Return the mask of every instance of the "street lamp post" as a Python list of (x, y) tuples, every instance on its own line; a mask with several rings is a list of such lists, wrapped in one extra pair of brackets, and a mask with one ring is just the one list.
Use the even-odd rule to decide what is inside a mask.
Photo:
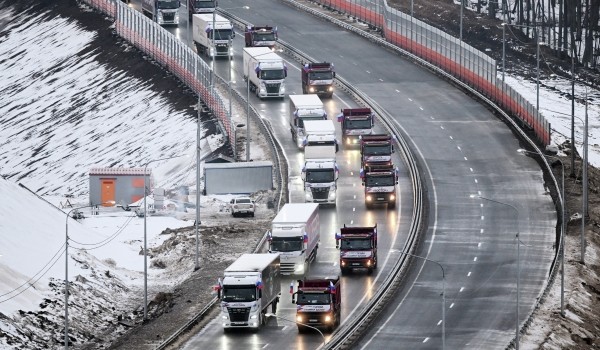
[(275, 318), (284, 320), (289, 322), (298, 324), (305, 327), (310, 328), (317, 331), (321, 336), (323, 340), (323, 345), (326, 345), (326, 339), (322, 331), (319, 329), (313, 326), (309, 325), (296, 321), (291, 320), (287, 318), (280, 316), (277, 315), (273, 313), (267, 313), (266, 312), (265, 317), (273, 317)]
[(65, 349), (68, 349), (69, 339), (68, 334), (69, 330), (68, 313), (68, 297), (69, 293), (68, 284), (68, 257), (69, 259), (68, 251), (69, 243), (68, 228), (68, 224), (69, 218), (72, 212), (82, 209), (108, 204), (109, 205), (114, 205), (116, 201), (106, 201), (106, 202), (77, 207), (72, 209), (68, 211), (66, 215), (65, 230), (65, 322), (64, 345)]
[(400, 252), (400, 254), (407, 255), (411, 257), (418, 258), (426, 261), (429, 262), (437, 264), (440, 268), (442, 272), (442, 350), (446, 349), (445, 348), (445, 292), (445, 271), (442, 264), (437, 261), (426, 258), (421, 256), (410, 254), (411, 253)]
[(146, 194), (147, 187), (146, 183), (147, 173), (147, 168), (149, 164), (154, 162), (182, 157), (185, 155), (179, 155), (177, 156), (168, 157), (157, 159), (151, 160), (145, 163), (144, 168), (143, 176), (144, 180), (144, 198), (143, 202), (144, 230), (144, 307), (143, 320), (146, 321), (147, 319), (147, 203), (147, 192)]
[(516, 214), (516, 218), (517, 232), (516, 236), (517, 240), (517, 276), (516, 299), (516, 308), (515, 331), (515, 338), (516, 350), (520, 349), (519, 348), (519, 311), (520, 279), (520, 248), (519, 225), (519, 212), (516, 207), (510, 204), (502, 202), (492, 199), (484, 197), (480, 195), (471, 195), (470, 198), (477, 198), (489, 201), (494, 203), (503, 205), (508, 207), (514, 210)]
[[(565, 185), (564, 181), (565, 177), (565, 171), (564, 164), (560, 158), (555, 156), (547, 155), (542, 155), (547, 158), (551, 158), (556, 160), (560, 163), (561, 167), (561, 192), (560, 196), (561, 206), (561, 226), (560, 245), (560, 249), (559, 253), (561, 261), (561, 316), (565, 317), (564, 306), (564, 279), (565, 275), (564, 270), (564, 251), (565, 241), (566, 219), (566, 208)], [(522, 149), (519, 149), (518, 152), (522, 153), (526, 153), (536, 155), (540, 155), (537, 153)]]

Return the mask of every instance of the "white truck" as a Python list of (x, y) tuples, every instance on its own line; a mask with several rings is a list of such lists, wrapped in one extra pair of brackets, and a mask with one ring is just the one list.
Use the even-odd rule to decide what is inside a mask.
[(311, 152), (316, 152), (320, 153), (327, 152), (325, 149), (333, 150), (334, 155), (338, 150), (338, 145), (335, 132), (335, 126), (333, 120), (310, 120), (304, 122), (304, 131), (305, 135), (303, 143), (306, 160), (307, 148), (309, 153), (309, 159), (311, 156)]
[(313, 120), (327, 120), (327, 115), (323, 103), (319, 97), (315, 94), (310, 94), (306, 95), (289, 95), (290, 101), (289, 105), (290, 129), (292, 138), (296, 143), (299, 148), (302, 148), (305, 135), (304, 128), (304, 121)]
[(179, 25), (179, 14), (180, 0), (142, 0), (142, 12), (147, 16), (156, 22), (160, 25)]
[[(217, 14), (192, 14), (192, 22), (193, 40), (199, 54), (203, 53), (210, 57), (232, 57), (233, 53), (232, 40), (235, 36), (235, 34), (232, 23), (227, 19)], [(214, 31), (213, 28), (213, 20), (214, 22)]]
[(267, 47), (243, 47), (243, 73), (244, 79), (249, 79), (249, 88), (254, 91), (259, 99), (266, 98), (284, 98), (285, 94), (285, 86), (284, 81), (287, 74), (287, 67), (282, 58)]
[(322, 204), (336, 205), (336, 199), (337, 181), (339, 174), (338, 167), (335, 158), (335, 149), (331, 147), (319, 147), (311, 146), (305, 148), (305, 161), (304, 166), (301, 172), (301, 177), (304, 183), (305, 201)]
[(281, 295), (280, 264), (279, 254), (244, 254), (225, 269), (223, 280), (219, 279), (216, 288), (221, 305), (221, 321), (224, 331), (235, 328), (250, 328), (257, 330), (265, 323), (267, 308), (271, 304), (271, 312), (276, 313), (277, 304)]
[(316, 259), (317, 252), (320, 239), (319, 204), (314, 203), (286, 203), (273, 220), (271, 229), (268, 234), (269, 252), (280, 253), (281, 263), (281, 274), (288, 275), (292, 274), (303, 275), (307, 272), (311, 262)]

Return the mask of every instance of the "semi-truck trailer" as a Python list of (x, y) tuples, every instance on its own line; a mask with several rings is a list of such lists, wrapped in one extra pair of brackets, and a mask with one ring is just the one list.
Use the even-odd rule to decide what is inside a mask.
[(192, 20), (193, 40), (199, 54), (203, 53), (210, 57), (227, 57), (231, 58), (233, 55), (232, 40), (235, 35), (232, 23), (227, 19), (217, 14), (194, 14)]
[(282, 58), (267, 47), (244, 47), (243, 52), (243, 73), (244, 79), (249, 79), (250, 89), (255, 92), (258, 99), (269, 98), (284, 98), (285, 94), (285, 86), (284, 81), (287, 74), (287, 67)]
[(344, 145), (351, 146), (360, 144), (360, 137), (373, 134), (374, 119), (375, 115), (370, 108), (352, 108), (348, 109), (342, 109), (340, 114), (337, 117), (338, 122), (340, 122), (342, 130), (342, 141)]
[(289, 95), (290, 101), (289, 105), (290, 129), (292, 138), (296, 143), (299, 148), (303, 147), (304, 139), (306, 135), (304, 131), (304, 122), (310, 120), (327, 120), (327, 115), (322, 101), (316, 94), (309, 94), (307, 95)]
[(142, 0), (142, 12), (147, 16), (156, 22), (160, 25), (179, 25), (179, 16), (180, 0)]
[(273, 49), (275, 45), (278, 38), (277, 27), (265, 26), (253, 26), (251, 25), (246, 27), (245, 32), (245, 47), (257, 47), (261, 46), (266, 47)]
[(286, 203), (273, 220), (271, 229), (268, 234), (269, 252), (279, 253), (281, 261), (281, 274), (288, 275), (292, 274), (303, 275), (308, 271), (311, 262), (316, 258), (320, 237), (320, 228), (318, 204), (312, 203)]
[(360, 174), (364, 188), (365, 196), (365, 204), (367, 208), (370, 208), (377, 204), (387, 204), (389, 209), (395, 208), (397, 200), (396, 185), (398, 182), (398, 169), (391, 164), (389, 165), (369, 165), (362, 169), (361, 168)]
[(333, 272), (328, 274), (311, 274), (303, 279), (296, 281), (297, 285), (295, 289), (293, 281), (290, 286), (290, 292), (292, 295), (292, 303), (296, 304), (296, 321), (299, 332), (303, 332), (307, 326), (324, 329), (331, 332), (341, 323), (341, 286), (339, 274)]
[(360, 136), (361, 169), (371, 165), (386, 165), (384, 166), (392, 165), (392, 153), (394, 153), (393, 140), (393, 136), (386, 134), (373, 134), (369, 135)]
[(340, 267), (342, 275), (356, 268), (362, 268), (366, 269), (370, 275), (377, 267), (377, 223), (373, 226), (355, 227), (348, 227), (345, 225), (340, 229), (340, 233), (336, 235), (336, 248), (340, 248)]
[(224, 330), (236, 328), (251, 328), (257, 330), (266, 322), (265, 316), (268, 306), (271, 306), (271, 312), (275, 314), (281, 293), (280, 266), (280, 259), (279, 254), (243, 254), (229, 266), (225, 269), (223, 278), (219, 280), (216, 288), (220, 302), (220, 320)]
[(335, 148), (329, 147), (319, 147), (314, 145), (305, 148), (305, 162), (301, 172), (301, 177), (304, 183), (305, 197), (305, 202), (311, 202), (336, 206), (336, 199), (337, 181), (339, 174), (339, 170), (335, 158)]
[(335, 72), (333, 63), (325, 62), (320, 63), (306, 63), (301, 71), (302, 88), (303, 94), (310, 94), (312, 93), (331, 98), (334, 91), (334, 84)]
[(335, 133), (335, 127), (332, 120), (308, 120), (304, 122), (304, 129), (305, 135), (303, 143), (305, 154), (305, 160), (307, 149), (308, 149), (309, 154), (315, 150), (319, 152), (325, 148), (333, 149), (334, 153), (337, 152), (339, 147), (337, 141)]
[(188, 10), (190, 22), (193, 14), (207, 13), (212, 13), (215, 11), (217, 4), (217, 0), (188, 0)]

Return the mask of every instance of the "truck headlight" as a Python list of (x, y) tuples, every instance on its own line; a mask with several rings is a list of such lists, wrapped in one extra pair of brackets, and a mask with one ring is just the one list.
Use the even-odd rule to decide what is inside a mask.
[(329, 321), (330, 323), (332, 319), (330, 315), (326, 315), (325, 318), (325, 322), (329, 323)]
[(295, 267), (295, 272), (298, 274), (303, 274), (304, 272), (304, 264), (300, 264)]
[(179, 22), (179, 14), (177, 11), (175, 14), (174, 20), (175, 24), (178, 24)]
[(209, 50), (209, 54), (210, 56), (214, 56), (215, 54), (215, 50), (214, 48), (210, 48)]
[(253, 315), (249, 318), (253, 319), (257, 319), (257, 315)]
[(332, 92), (333, 91), (333, 87), (331, 85), (328, 89), (329, 92)]
[(280, 93), (283, 93), (281, 94), (285, 93), (285, 86), (286, 85), (282, 84), (280, 86)]
[(234, 47), (230, 47), (229, 50), (229, 55), (232, 56), (234, 55), (233, 48)]
[(372, 201), (372, 196), (371, 195), (367, 195), (366, 197), (366, 201), (368, 202)]
[(305, 194), (305, 199), (308, 200), (312, 200), (312, 193), (310, 192), (310, 188), (308, 188), (306, 193)]
[(336, 198), (336, 192), (334, 190), (330, 190), (329, 195), (329, 199), (333, 199), (332, 200)]
[(396, 199), (395, 195), (393, 194), (390, 195), (390, 200), (393, 201)]
[(228, 318), (228, 316), (224, 315), (223, 314), (222, 319), (227, 320)]
[(302, 315), (297, 315), (296, 317), (296, 321), (301, 323), (303, 322), (303, 318)]
[(347, 264), (345, 260), (341, 260), (341, 266), (346, 266), (346, 264)]
[(315, 88), (311, 86), (310, 88), (309, 86), (309, 92), (312, 92), (310, 93), (315, 92)]
[(368, 266), (371, 266), (371, 262), (372, 264), (371, 260), (367, 260), (366, 265), (366, 266), (370, 267)]

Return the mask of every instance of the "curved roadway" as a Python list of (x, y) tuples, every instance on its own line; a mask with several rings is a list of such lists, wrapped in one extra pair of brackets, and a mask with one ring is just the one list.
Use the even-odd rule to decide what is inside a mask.
[[(429, 227), (417, 254), (442, 264), (445, 270), (446, 292), (446, 348), (451, 349), (502, 349), (514, 338), (517, 264), (515, 235), (519, 230), (521, 239), (520, 323), (527, 317), (544, 283), (552, 260), (556, 215), (550, 196), (544, 191), (541, 171), (534, 161), (517, 153), (520, 144), (507, 127), (483, 106), (445, 81), (391, 52), (327, 22), (297, 10), (283, 3), (265, 0), (220, 0), (219, 5), (237, 16), (257, 25), (278, 25), (280, 38), (317, 59), (335, 62), (337, 72), (388, 111), (404, 131), (421, 163), (421, 170), (428, 187), (429, 211)], [(374, 277), (359, 274), (343, 278), (344, 302), (342, 313), (344, 321), (373, 294), (377, 284), (400, 254), (407, 223), (400, 218), (409, 218), (411, 200), (405, 171), (399, 187), (402, 191), (399, 212), (382, 209), (365, 211), (360, 183), (357, 177), (358, 155), (356, 150), (344, 151), (337, 155), (341, 166), (337, 209), (321, 209), (322, 241), (317, 260), (319, 266), (335, 266), (338, 255), (334, 247), (333, 234), (343, 223), (370, 224), (377, 222), (383, 234), (379, 242), (380, 261), (389, 258)], [(439, 266), (416, 259), (407, 282), (359, 344), (360, 349), (440, 349), (442, 344), (441, 322), (442, 314), (442, 275)], [(293, 319), (294, 307), (289, 302), (289, 295), (284, 294), (278, 312), (279, 320), (271, 320), (261, 332), (224, 334), (215, 320), (189, 342), (186, 348), (257, 348), (287, 348), (310, 349), (318, 347), (323, 341), (318, 334), (298, 334), (294, 325), (282, 318)], [(249, 100), (273, 126), (277, 138), (283, 145), (290, 164), (290, 189), (301, 190), (299, 172), (302, 155), (292, 144), (287, 123), (287, 101), (260, 101), (252, 95)], [(236, 36), (232, 80), (238, 81), (235, 88), (245, 94), (245, 85), (241, 84), (241, 50), (244, 35)], [(333, 100), (324, 102), (331, 118), (342, 108), (354, 105), (348, 96), (336, 94)], [(286, 80), (287, 94), (300, 93), (298, 65), (289, 61), (290, 73)], [(227, 59), (216, 63), (217, 75), (227, 78)], [(185, 39), (186, 18), (182, 16), (183, 20), (178, 29), (170, 30)], [(474, 193), (495, 201), (469, 198)], [(299, 198), (299, 192), (291, 191), (292, 202)], [(249, 11), (238, 8), (245, 5), (252, 7)]]

